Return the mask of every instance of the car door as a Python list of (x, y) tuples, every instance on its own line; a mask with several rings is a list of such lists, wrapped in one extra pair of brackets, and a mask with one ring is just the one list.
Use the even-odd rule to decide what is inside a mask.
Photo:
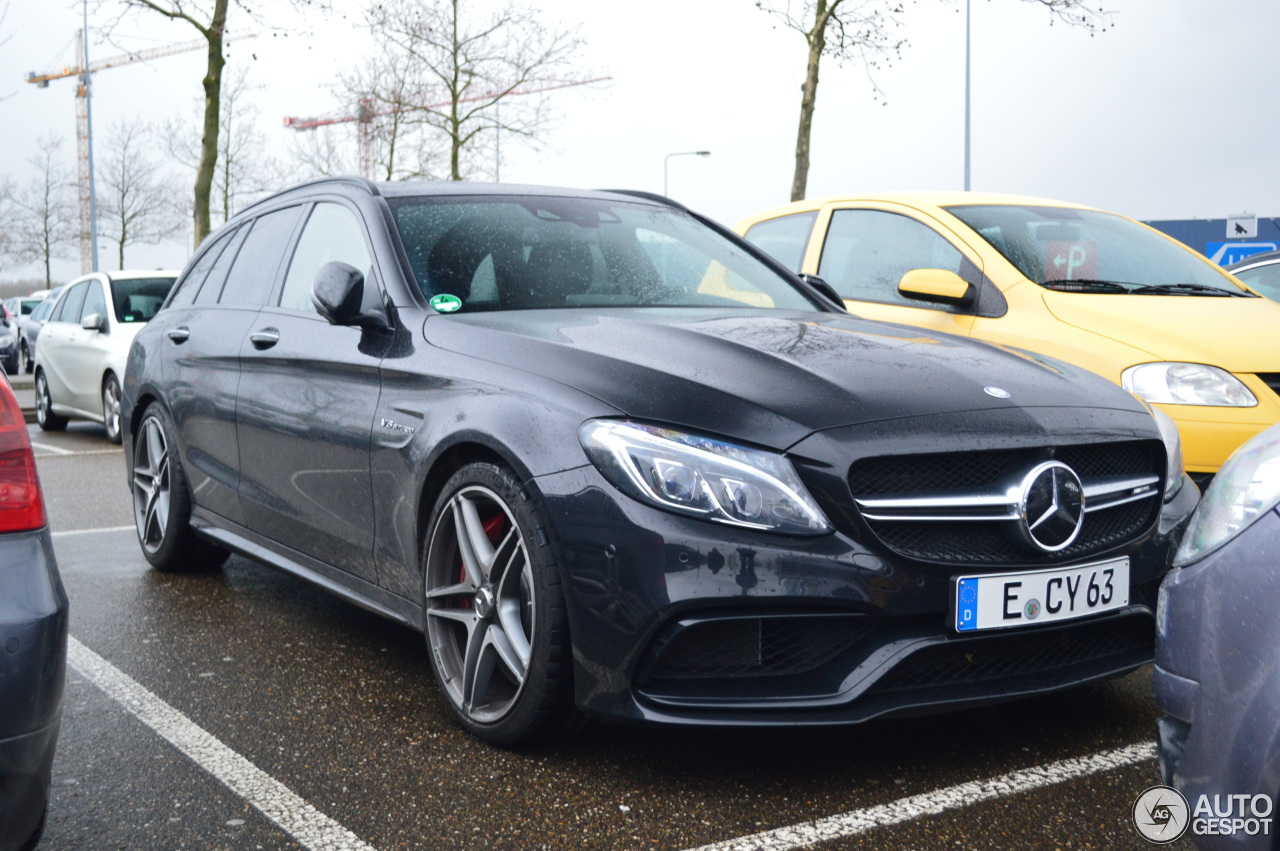
[(55, 406), (67, 406), (71, 395), (66, 379), (65, 352), (80, 332), (79, 321), (80, 310), (88, 293), (90, 280), (84, 280), (74, 284), (59, 301), (40, 335), (40, 347), (37, 354), (39, 369), (44, 375), (50, 398)]
[(309, 212), (280, 289), (280, 295), (260, 311), (241, 352), (242, 374), (237, 412), (241, 470), (240, 492), (249, 529), (317, 560), (376, 583), (377, 576), (373, 561), (374, 525), (370, 461), (371, 430), (380, 392), (379, 367), (390, 336), (387, 332), (332, 325), (317, 313), (311, 301), (312, 283), (323, 264), (339, 260), (364, 272), (367, 287), (378, 287), (378, 276), (362, 218), (354, 209), (336, 200), (316, 203)]
[[(75, 409), (95, 416), (101, 413), (101, 388), (104, 365), (108, 354), (108, 337), (112, 330), (103, 281), (98, 278), (87, 282), (84, 298), (77, 317), (73, 320), (69, 315), (64, 314), (67, 335), (61, 344), (57, 362), (59, 377), (65, 389), (65, 396), (60, 399), (54, 394), (55, 399)], [(83, 320), (97, 316), (97, 328), (82, 328)]]
[(158, 315), (165, 321), (162, 372), (172, 415), (180, 436), (186, 471), (196, 504), (242, 526), (246, 522), (239, 495), (240, 465), (235, 416), (240, 370), (240, 346), (251, 330), (259, 309), (270, 296), (279, 266), (298, 220), (301, 208), (296, 205), (258, 216), (222, 238), (199, 258), (172, 298), (169, 308)]
[(829, 207), (821, 213), (814, 228), (814, 240), (820, 240), (816, 259), (813, 242), (804, 264), (817, 266), (808, 270), (827, 280), (845, 300), (850, 312), (863, 317), (913, 325), (956, 334), (969, 335), (976, 311), (975, 306), (953, 306), (909, 299), (897, 291), (902, 275), (914, 269), (944, 269), (955, 273), (979, 289), (979, 295), (985, 294), (980, 256), (952, 234), (943, 235), (937, 225), (894, 205), (879, 207)]

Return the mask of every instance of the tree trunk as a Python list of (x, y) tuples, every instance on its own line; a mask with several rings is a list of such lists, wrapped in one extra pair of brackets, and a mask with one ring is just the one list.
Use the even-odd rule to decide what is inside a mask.
[(810, 160), (810, 139), (818, 84), (820, 59), (825, 47), (825, 32), (832, 9), (828, 4), (828, 0), (818, 0), (813, 28), (807, 35), (809, 50), (805, 81), (802, 86), (802, 97), (795, 154), (795, 169), (791, 193), (791, 201), (799, 201), (805, 198)]
[(204, 34), (208, 42), (207, 72), (203, 82), (205, 94), (205, 107), (200, 159), (194, 190), (194, 242), (197, 247), (211, 231), (210, 212), (211, 191), (218, 157), (218, 139), (220, 123), (221, 91), (222, 74), (225, 63), (223, 55), (223, 38), (227, 14), (228, 0), (216, 0), (211, 24)]
[(463, 180), (460, 172), (461, 124), (458, 115), (458, 103), (460, 95), (460, 77), (462, 73), (459, 43), (459, 17), (458, 0), (452, 1), (452, 82), (453, 90), (449, 125), (451, 146), (451, 181)]

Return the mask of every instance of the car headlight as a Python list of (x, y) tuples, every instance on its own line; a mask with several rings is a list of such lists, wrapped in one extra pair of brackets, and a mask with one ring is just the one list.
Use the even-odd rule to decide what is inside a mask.
[(1200, 559), (1223, 546), (1280, 503), (1280, 426), (1274, 426), (1241, 446), (1219, 470), (1192, 516), (1174, 560), (1177, 567)]
[(1194, 363), (1161, 362), (1142, 364), (1128, 368), (1122, 374), (1122, 387), (1148, 402), (1166, 404), (1232, 407), (1252, 407), (1258, 404), (1257, 399), (1239, 379), (1219, 367)]
[(797, 535), (818, 535), (830, 532), (833, 528), (797, 476), (789, 460), (781, 455), (650, 425), (598, 419), (582, 425), (579, 434), (584, 450), (606, 479), (628, 495), (660, 508), (725, 524)]
[(1172, 499), (1182, 487), (1184, 475), (1184, 464), (1179, 431), (1174, 421), (1165, 413), (1157, 409), (1149, 407), (1157, 426), (1166, 449), (1167, 461), (1164, 497), (1165, 501)]

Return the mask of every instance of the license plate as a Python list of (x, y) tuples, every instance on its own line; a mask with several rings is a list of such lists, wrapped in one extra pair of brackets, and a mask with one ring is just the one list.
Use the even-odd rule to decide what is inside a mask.
[(954, 622), (956, 630), (962, 632), (1027, 626), (1033, 624), (1073, 619), (1126, 607), (1129, 601), (1129, 560), (1125, 557), (1089, 565), (1022, 573), (1009, 573), (959, 576), (954, 579)]

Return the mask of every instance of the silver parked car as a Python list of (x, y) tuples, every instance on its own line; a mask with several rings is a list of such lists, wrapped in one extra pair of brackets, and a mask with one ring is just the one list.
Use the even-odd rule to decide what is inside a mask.
[(1187, 814), (1179, 829), (1189, 830), (1200, 848), (1273, 849), (1280, 784), (1280, 620), (1275, 616), (1280, 602), (1280, 424), (1246, 442), (1224, 463), (1193, 515), (1171, 569), (1162, 585), (1158, 602), (1155, 695), (1164, 715), (1158, 722), (1161, 768), (1164, 781), (1184, 795)]
[(37, 420), (43, 430), (64, 430), (70, 417), (104, 423), (109, 441), (119, 444), (121, 437), (119, 416), (122, 381), (129, 348), (139, 329), (154, 316), (165, 300), (177, 274), (171, 271), (93, 273), (69, 283), (41, 330), (35, 357), (35, 387)]

